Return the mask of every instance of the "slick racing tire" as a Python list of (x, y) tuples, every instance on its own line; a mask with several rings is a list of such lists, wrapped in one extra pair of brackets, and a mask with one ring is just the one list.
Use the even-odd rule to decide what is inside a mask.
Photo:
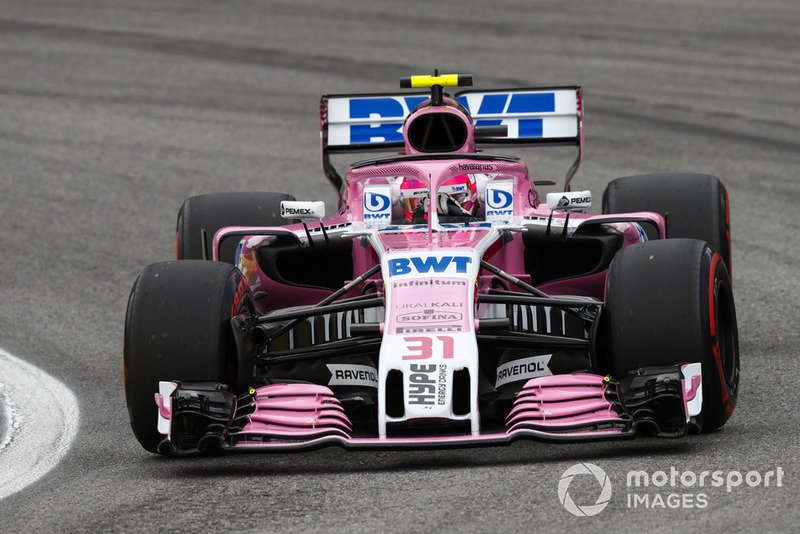
[(220, 262), (188, 260), (156, 263), (145, 268), (134, 283), (128, 302), (125, 325), (123, 354), (126, 404), (134, 434), (145, 449), (155, 453), (163, 436), (157, 432), (157, 408), (154, 398), (159, 381), (190, 380), (219, 382), (235, 387), (238, 366), (236, 346), (232, 335), (231, 318), (242, 313), (254, 313), (254, 305), (249, 287), (236, 267)]
[(720, 256), (704, 241), (685, 239), (667, 239), (634, 244), (621, 250), (612, 261), (607, 278), (605, 309), (603, 313), (608, 339), (608, 358), (613, 377), (620, 378), (643, 365), (669, 365), (698, 362), (702, 365), (702, 422), (705, 432), (723, 426), (734, 410), (738, 392), (739, 370), (739, 344), (734, 301), (728, 272)]
[(732, 273), (731, 257), (729, 204), (727, 191), (721, 181), (714, 176), (699, 174), (653, 174), (620, 178), (609, 183), (603, 195), (602, 210), (604, 214), (649, 211), (659, 213), (667, 219), (667, 237), (697, 239), (708, 242), (720, 255), (725, 262), (729, 273)]
[[(188, 198), (184, 202), (178, 213), (176, 228), (176, 259), (204, 259), (203, 230), (205, 230), (205, 249), (208, 254), (208, 259), (212, 259), (212, 243), (215, 233), (221, 228), (229, 226), (281, 226), (288, 222), (280, 216), (280, 202), (286, 200), (296, 200), (292, 195), (278, 193), (235, 192), (202, 195)], [(223, 241), (219, 260), (233, 264), (236, 250), (239, 240), (233, 238)]]

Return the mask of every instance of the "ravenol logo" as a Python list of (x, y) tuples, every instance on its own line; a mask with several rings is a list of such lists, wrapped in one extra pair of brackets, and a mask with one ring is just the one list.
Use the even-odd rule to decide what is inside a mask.
[(486, 197), (488, 209), (499, 210), (509, 209), (513, 202), (513, 195), (509, 192), (498, 189), (488, 189)]
[(454, 270), (455, 273), (467, 273), (467, 266), (472, 262), (472, 258), (467, 256), (452, 256), (446, 255), (441, 257), (431, 256), (424, 258), (420, 257), (398, 258), (388, 260), (389, 276), (403, 275), (416, 273), (419, 274), (426, 274), (431, 272), (439, 274)]
[(376, 193), (368, 192), (364, 194), (364, 206), (365, 210), (375, 213), (376, 212), (383, 212), (389, 207), (390, 201), (388, 196)]

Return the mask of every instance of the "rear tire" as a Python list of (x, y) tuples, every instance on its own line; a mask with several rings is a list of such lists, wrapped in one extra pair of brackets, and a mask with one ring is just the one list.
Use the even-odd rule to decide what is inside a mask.
[(698, 362), (702, 364), (703, 386), (702, 422), (705, 432), (723, 426), (734, 410), (738, 392), (739, 370), (739, 346), (734, 301), (727, 269), (719, 255), (705, 242), (686, 239), (670, 239), (646, 242), (625, 247), (614, 257), (607, 279), (604, 318), (608, 337), (609, 363), (613, 376), (620, 378), (643, 365), (669, 365)]
[[(204, 259), (203, 248), (202, 230), (205, 230), (206, 241), (205, 245), (209, 259), (213, 258), (212, 245), (214, 234), (221, 228), (229, 226), (281, 226), (288, 222), (280, 216), (280, 203), (285, 200), (296, 200), (292, 195), (277, 193), (248, 192), (204, 194), (186, 199), (178, 213), (176, 228), (176, 259)], [(233, 264), (235, 260), (235, 254), (239, 239), (232, 238), (223, 241), (220, 253), (220, 261)]]
[(187, 260), (156, 263), (145, 268), (134, 283), (128, 302), (124, 338), (124, 377), (126, 402), (133, 432), (143, 447), (154, 453), (163, 436), (157, 432), (157, 409), (154, 399), (159, 381), (178, 380), (215, 381), (236, 387), (237, 353), (230, 322), (232, 317), (244, 312), (253, 313), (252, 295), (239, 270), (225, 263)]
[(721, 181), (714, 176), (699, 174), (653, 174), (620, 178), (609, 183), (604, 193), (602, 210), (604, 214), (643, 211), (650, 211), (658, 213), (667, 218), (667, 238), (690, 238), (708, 242), (720, 254), (731, 274), (731, 258), (729, 204), (727, 192)]

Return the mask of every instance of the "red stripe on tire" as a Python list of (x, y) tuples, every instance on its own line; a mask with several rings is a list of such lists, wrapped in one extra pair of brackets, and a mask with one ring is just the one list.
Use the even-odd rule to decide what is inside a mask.
[[(720, 256), (714, 252), (711, 260), (709, 280), (709, 311), (710, 331), (712, 338), (716, 338), (715, 295), (715, 277), (717, 266), (720, 260)], [(719, 374), (722, 397), (722, 402), (726, 403), (729, 397), (729, 394), (719, 351), (719, 341), (715, 340), (713, 347), (713, 352)]]
[(712, 257), (711, 261), (709, 281), (709, 310), (710, 332), (712, 337), (716, 337), (715, 314), (715, 301), (714, 294), (715, 286), (714, 282), (717, 263), (718, 263), (720, 258), (718, 254), (715, 253)]

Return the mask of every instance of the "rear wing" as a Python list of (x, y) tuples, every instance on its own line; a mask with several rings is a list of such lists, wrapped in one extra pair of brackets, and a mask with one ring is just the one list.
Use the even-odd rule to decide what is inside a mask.
[[(483, 137), (476, 140), (476, 147), (483, 148), (502, 146), (576, 146), (579, 154), (567, 174), (565, 191), (569, 191), (571, 181), (580, 166), (583, 151), (582, 102), (581, 88), (577, 86), (561, 87), (461, 91), (453, 96), (470, 113), (476, 126), (506, 125), (508, 133), (506, 137)], [(323, 171), (342, 197), (345, 187), (343, 180), (330, 161), (330, 154), (343, 153), (404, 150), (403, 125), (406, 118), (413, 109), (430, 97), (430, 92), (420, 93), (341, 95), (323, 95), (320, 108), (321, 154)]]

